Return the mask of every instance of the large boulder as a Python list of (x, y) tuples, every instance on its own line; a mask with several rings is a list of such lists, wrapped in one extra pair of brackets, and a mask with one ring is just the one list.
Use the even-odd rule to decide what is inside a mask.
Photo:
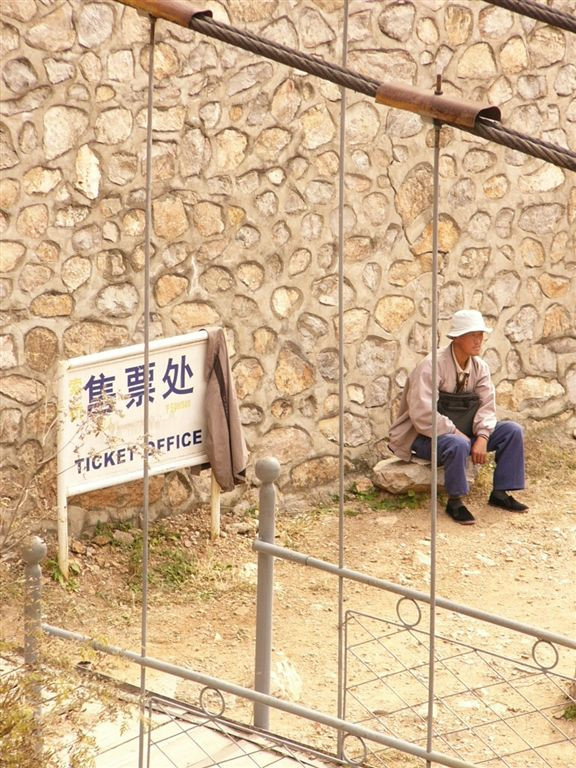
[[(429, 490), (431, 486), (431, 463), (425, 460), (414, 457), (410, 463), (396, 457), (392, 457), (380, 461), (373, 467), (373, 481), (375, 486), (393, 494), (401, 494), (409, 491), (418, 492)], [(437, 488), (444, 488), (444, 469), (439, 466), (437, 476)], [(473, 465), (469, 462), (467, 469), (467, 476), (469, 484), (473, 484), (475, 476)]]

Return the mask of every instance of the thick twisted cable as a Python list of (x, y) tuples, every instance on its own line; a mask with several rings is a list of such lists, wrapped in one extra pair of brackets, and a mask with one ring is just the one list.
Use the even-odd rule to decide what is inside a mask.
[(363, 76), (350, 70), (258, 36), (245, 30), (239, 30), (205, 16), (193, 16), (189, 22), (189, 28), (206, 35), (289, 66), (293, 67), (352, 90), (374, 98), (379, 85), (378, 81)]
[(531, 0), (486, 0), (489, 4), (499, 6), (517, 13), (546, 23), (552, 26), (576, 33), (576, 17), (575, 15), (552, 8)]
[[(322, 60), (258, 36), (244, 30), (239, 30), (204, 16), (195, 16), (190, 19), (189, 25), (190, 29), (267, 58), (298, 69), (332, 82), (338, 85), (374, 98), (380, 85), (378, 81), (365, 77), (346, 68)], [(474, 128), (465, 128), (461, 125), (451, 124), (455, 127), (473, 134), (571, 170), (576, 170), (576, 154), (555, 145), (540, 141), (506, 128), (486, 118), (479, 117)]]
[[(479, 116), (473, 129), (469, 129), (470, 133), (541, 159), (568, 170), (576, 171), (576, 152), (566, 148), (523, 134), (482, 116)], [(455, 126), (464, 130), (469, 130), (461, 126)]]

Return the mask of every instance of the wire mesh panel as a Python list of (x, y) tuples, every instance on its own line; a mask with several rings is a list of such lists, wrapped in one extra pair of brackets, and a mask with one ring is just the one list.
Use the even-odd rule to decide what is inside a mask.
[(323, 766), (328, 763), (310, 749), (230, 721), (224, 718), (225, 700), (220, 692), (214, 689), (203, 689), (200, 696), (201, 710), (153, 698), (149, 701), (148, 740), (149, 764), (155, 768), (174, 766), (181, 768), (207, 768), (224, 765), (234, 768), (296, 768), (303, 766), (310, 768)]
[[(444, 611), (438, 616), (434, 650), (434, 748), (463, 760), (492, 768), (565, 768), (576, 763), (576, 721), (570, 719), (575, 705), (574, 673), (576, 654), (569, 649), (449, 611)], [(383, 733), (425, 746), (427, 730), (430, 645), (426, 610), (414, 602), (403, 599), (398, 603), (395, 618), (385, 619), (353, 611), (347, 612), (345, 622), (346, 661), (345, 668), (345, 699), (346, 719)], [(390, 763), (390, 752), (378, 744), (367, 745), (367, 763), (396, 768), (398, 762)], [(419, 761), (406, 755), (402, 766), (422, 765)]]

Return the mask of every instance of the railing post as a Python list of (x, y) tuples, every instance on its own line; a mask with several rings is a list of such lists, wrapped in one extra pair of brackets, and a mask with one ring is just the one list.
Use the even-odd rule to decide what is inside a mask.
[(39, 536), (33, 536), (22, 551), (22, 557), (25, 563), (25, 591), (24, 624), (25, 639), (24, 646), (24, 660), (30, 676), (30, 681), (26, 688), (34, 714), (35, 742), (36, 755), (40, 759), (43, 749), (43, 744), (41, 724), (42, 708), (42, 688), (39, 673), (40, 666), (39, 649), (41, 632), (42, 610), (41, 598), (42, 588), (42, 575), (40, 563), (46, 555), (47, 549), (45, 542)]
[[(255, 690), (269, 695), (270, 689), (272, 638), (272, 619), (274, 579), (274, 556), (259, 552), (258, 559), (255, 670)], [(255, 474), (261, 482), (259, 497), (259, 540), (274, 544), (275, 534), (275, 507), (276, 491), (274, 483), (280, 475), (280, 465), (277, 459), (269, 457), (258, 460), (255, 465)], [(256, 701), (254, 707), (254, 725), (269, 731), (269, 707)]]

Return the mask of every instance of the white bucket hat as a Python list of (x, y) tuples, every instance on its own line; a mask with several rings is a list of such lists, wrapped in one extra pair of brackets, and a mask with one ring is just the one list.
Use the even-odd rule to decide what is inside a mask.
[(448, 338), (455, 338), (471, 332), (479, 332), (490, 333), (491, 329), (487, 328), (482, 315), (479, 311), (473, 310), (461, 310), (454, 313), (451, 322), (451, 327), (447, 334)]

